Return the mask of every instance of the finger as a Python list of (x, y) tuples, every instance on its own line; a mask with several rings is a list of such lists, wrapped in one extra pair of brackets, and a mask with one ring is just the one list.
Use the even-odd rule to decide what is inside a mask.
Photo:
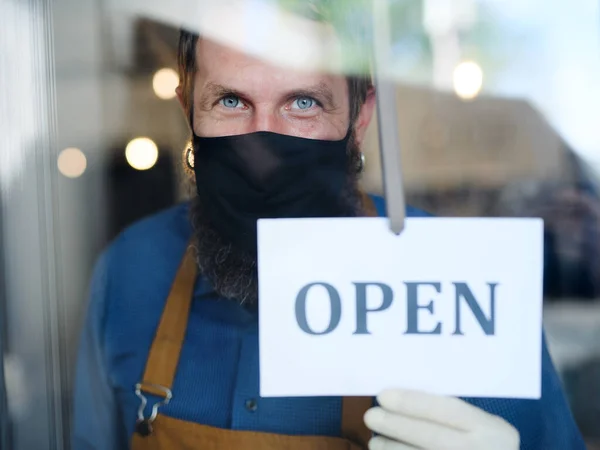
[(391, 440), (381, 436), (377, 436), (370, 440), (368, 446), (369, 450), (418, 450), (418, 448), (411, 445)]
[(389, 412), (380, 407), (370, 408), (365, 415), (364, 420), (367, 427), (376, 433), (388, 438), (421, 448), (438, 450), (442, 449), (461, 449), (464, 447), (465, 433), (456, 429), (436, 423), (405, 416), (395, 413)]
[(477, 423), (485, 423), (494, 417), (490, 414), (458, 398), (444, 396), (421, 392), (397, 389), (385, 391), (377, 397), (378, 402), (385, 410), (418, 419), (435, 422), (462, 430), (469, 431)]

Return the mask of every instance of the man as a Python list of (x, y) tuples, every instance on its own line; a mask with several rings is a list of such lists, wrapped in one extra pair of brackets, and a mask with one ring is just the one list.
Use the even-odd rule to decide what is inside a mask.
[[(104, 252), (94, 273), (88, 317), (81, 342), (75, 393), (73, 450), (198, 448), (205, 449), (357, 449), (366, 446), (364, 423), (377, 435), (368, 444), (371, 449), (444, 449), (563, 450), (584, 448), (561, 390), (561, 386), (544, 344), (543, 353), (543, 395), (540, 401), (501, 399), (457, 399), (400, 390), (385, 391), (377, 399), (378, 404), (363, 415), (373, 400), (330, 398), (259, 398), (256, 242), (256, 218), (263, 217), (357, 216), (371, 213), (384, 214), (382, 199), (362, 197), (357, 185), (361, 145), (374, 108), (375, 92), (367, 77), (350, 77), (278, 67), (207, 39), (182, 31), (179, 48), (180, 76), (179, 97), (193, 132), (193, 151), (185, 155), (189, 168), (194, 170), (197, 194), (190, 204), (180, 205), (130, 227)], [(409, 207), (408, 215), (421, 214)]]

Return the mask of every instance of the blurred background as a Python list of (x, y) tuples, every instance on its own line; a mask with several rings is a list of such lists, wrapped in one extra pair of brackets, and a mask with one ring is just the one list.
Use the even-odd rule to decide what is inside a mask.
[[(98, 254), (126, 225), (189, 197), (190, 191), (181, 162), (189, 135), (186, 122), (175, 97), (177, 28), (132, 0), (0, 0), (0, 354), (5, 365), (0, 377), (0, 419), (0, 449), (68, 449), (71, 394), (78, 337), (86, 305), (89, 277)], [(440, 216), (542, 217), (545, 221), (545, 324), (550, 351), (563, 379), (577, 423), (591, 448), (600, 448), (600, 131), (600, 4), (595, 0), (391, 0), (393, 72), (397, 88), (398, 122), (408, 203)], [(366, 148), (365, 190), (382, 193), (377, 127), (372, 126)], [(353, 1), (335, 3), (351, 21)]]

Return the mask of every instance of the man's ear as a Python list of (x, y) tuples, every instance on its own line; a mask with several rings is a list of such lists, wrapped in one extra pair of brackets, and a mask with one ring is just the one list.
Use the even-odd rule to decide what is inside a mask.
[(355, 128), (354, 126), (356, 142), (360, 147), (365, 139), (366, 132), (369, 125), (372, 119), (373, 114), (376, 103), (376, 96), (375, 89), (376, 88), (372, 87), (368, 90), (365, 102), (362, 105), (355, 123)]
[(175, 91), (183, 113), (189, 127), (193, 129), (193, 124), (189, 123), (190, 121), (190, 103), (192, 100), (187, 97), (186, 92), (186, 88), (181, 82)]
[(175, 91), (180, 104), (184, 111), (186, 111), (187, 107), (186, 106), (185, 99), (183, 93), (183, 88), (181, 82), (177, 87)]

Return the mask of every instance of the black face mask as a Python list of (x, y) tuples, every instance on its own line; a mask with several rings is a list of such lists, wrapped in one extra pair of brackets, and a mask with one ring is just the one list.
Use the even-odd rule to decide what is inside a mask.
[(351, 133), (339, 141), (314, 140), (266, 132), (256, 132), (249, 134), (209, 138), (194, 136), (194, 167), (198, 195), (207, 218), (222, 237), (240, 249), (255, 254), (257, 245), (256, 240), (257, 219), (264, 218), (341, 217), (351, 215), (352, 211), (343, 195), (349, 181), (349, 165), (348, 144)]

